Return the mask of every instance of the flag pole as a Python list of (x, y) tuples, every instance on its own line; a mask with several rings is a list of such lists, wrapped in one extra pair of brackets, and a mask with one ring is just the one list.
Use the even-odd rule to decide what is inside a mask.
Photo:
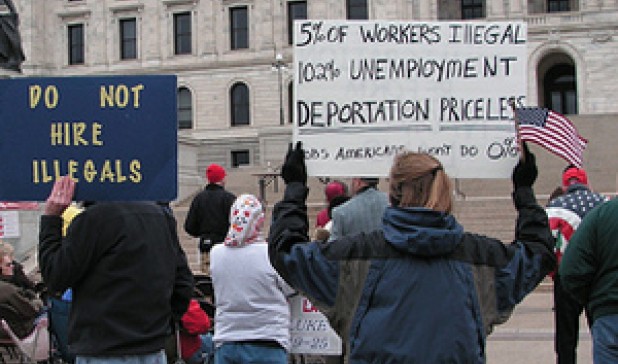
[(513, 112), (513, 117), (515, 125), (516, 137), (517, 144), (520, 152), (520, 158), (522, 162), (525, 162), (525, 155), (523, 152), (523, 146), (519, 130), (519, 122), (516, 110), (515, 103), (515, 99), (510, 99), (509, 104)]

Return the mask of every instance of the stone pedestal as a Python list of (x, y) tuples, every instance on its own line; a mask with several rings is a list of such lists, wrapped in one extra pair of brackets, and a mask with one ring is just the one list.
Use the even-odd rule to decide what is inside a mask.
[(18, 77), (22, 75), (20, 72), (12, 70), (1, 68), (0, 69), (0, 79), (11, 78)]

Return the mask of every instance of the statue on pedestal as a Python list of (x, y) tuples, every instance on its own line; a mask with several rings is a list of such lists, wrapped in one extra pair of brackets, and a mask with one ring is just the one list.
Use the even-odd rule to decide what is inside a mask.
[(0, 0), (0, 68), (21, 72), (21, 65), (25, 58), (21, 43), (21, 39), (18, 28), (19, 21), (17, 12), (12, 0)]

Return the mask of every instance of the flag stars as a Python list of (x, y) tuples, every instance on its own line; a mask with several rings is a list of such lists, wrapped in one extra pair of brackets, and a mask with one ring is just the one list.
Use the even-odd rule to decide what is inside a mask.
[(564, 208), (572, 211), (582, 217), (599, 204), (604, 202), (606, 200), (603, 196), (595, 194), (581, 186), (568, 190), (567, 195), (559, 197), (550, 203), (550, 206)]

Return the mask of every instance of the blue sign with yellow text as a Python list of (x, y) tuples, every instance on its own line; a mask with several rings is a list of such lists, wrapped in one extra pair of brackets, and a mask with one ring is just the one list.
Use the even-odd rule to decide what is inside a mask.
[(69, 174), (77, 183), (75, 199), (79, 201), (112, 201), (135, 200), (170, 201), (177, 197), (177, 140), (176, 77), (167, 75), (147, 75), (139, 76), (19, 78), (0, 80), (0, 155), (2, 168), (0, 174), (0, 201), (45, 201), (57, 177)]

